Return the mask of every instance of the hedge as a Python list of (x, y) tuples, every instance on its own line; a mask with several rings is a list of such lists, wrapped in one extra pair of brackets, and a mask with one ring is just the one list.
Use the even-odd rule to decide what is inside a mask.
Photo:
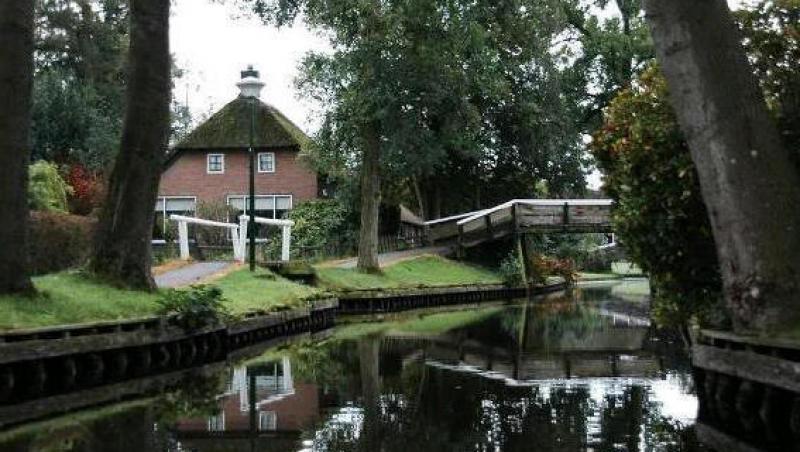
[(94, 218), (55, 212), (32, 211), (30, 215), (28, 249), (30, 272), (35, 275), (55, 272), (82, 265), (90, 255), (92, 244), (93, 233), (96, 223)]

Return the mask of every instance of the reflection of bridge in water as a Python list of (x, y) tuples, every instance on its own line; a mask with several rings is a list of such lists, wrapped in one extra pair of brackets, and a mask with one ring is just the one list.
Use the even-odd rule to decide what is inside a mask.
[(650, 333), (649, 321), (633, 314), (598, 308), (581, 308), (582, 321), (589, 321), (585, 330), (576, 334), (574, 329), (563, 329), (556, 325), (549, 325), (531, 311), (522, 308), (523, 321), (504, 338), (484, 338), (467, 335), (457, 331), (443, 335), (407, 337), (399, 333), (385, 338), (382, 347), (397, 355), (412, 359), (423, 358), (432, 365), (457, 371), (485, 373), (490, 378), (506, 378), (518, 381), (608, 377), (663, 377), (664, 363), (655, 352), (647, 350), (646, 344)]

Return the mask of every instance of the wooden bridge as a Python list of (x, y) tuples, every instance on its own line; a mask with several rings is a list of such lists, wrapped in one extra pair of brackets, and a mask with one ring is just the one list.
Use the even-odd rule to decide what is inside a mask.
[(429, 238), (434, 243), (457, 241), (460, 248), (472, 247), (484, 242), (498, 239), (511, 234), (540, 233), (589, 233), (593, 232), (604, 233), (613, 232), (611, 217), (612, 200), (608, 199), (515, 199), (491, 208), (429, 221), (425, 223), (429, 231)]

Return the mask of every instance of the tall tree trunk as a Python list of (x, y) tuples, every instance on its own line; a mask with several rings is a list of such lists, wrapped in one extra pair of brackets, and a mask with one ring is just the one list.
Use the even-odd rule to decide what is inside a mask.
[(357, 267), (361, 271), (374, 272), (379, 271), (378, 252), (379, 216), (379, 209), (381, 196), (380, 189), (380, 139), (377, 123), (371, 122), (365, 125), (363, 133), (363, 158), (361, 172), (361, 221), (359, 235), (359, 243)]
[(671, 99), (698, 170), (703, 196), (708, 208), (722, 272), (726, 300), (732, 312), (735, 327), (740, 330), (774, 331), (797, 325), (800, 320), (800, 238), (800, 179), (771, 119), (740, 42), (740, 37), (724, 0), (646, 0), (645, 8), (660, 62), (670, 87)]
[(423, 220), (427, 220), (427, 214), (425, 204), (425, 199), (419, 182), (420, 177), (416, 175), (412, 175), (410, 179), (411, 184), (417, 203), (417, 213)]
[(24, 292), (33, 290), (27, 266), (27, 247), (28, 201), (27, 197), (29, 150), (29, 136), (31, 124), (31, 101), (33, 58), (34, 0), (0, 0), (0, 157), (3, 163), (2, 175), (0, 179), (0, 293)]
[(167, 145), (169, 126), (170, 78), (169, 29), (169, 1), (155, 0), (132, 0), (131, 5), (131, 41), (129, 55), (126, 106), (120, 150), (109, 183), (109, 190), (99, 224), (97, 242), (91, 265), (92, 271), (111, 280), (133, 288), (148, 289), (155, 287), (151, 272), (151, 239), (154, 217), (154, 209), (163, 160)]

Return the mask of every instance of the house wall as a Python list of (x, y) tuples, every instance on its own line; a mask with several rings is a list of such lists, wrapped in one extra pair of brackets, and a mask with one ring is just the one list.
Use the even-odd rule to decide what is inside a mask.
[[(247, 151), (183, 151), (162, 174), (159, 189), (159, 196), (195, 196), (198, 202), (210, 202), (225, 203), (228, 195), (247, 195), (249, 179), (249, 157)], [(302, 201), (317, 198), (317, 175), (302, 162), (297, 159), (298, 151), (290, 149), (269, 150), (275, 153), (276, 164), (274, 173), (255, 173), (255, 186), (257, 195), (279, 194), (291, 194), (293, 198), (293, 207)], [(207, 174), (207, 157), (209, 153), (225, 155), (225, 170), (223, 174)]]

